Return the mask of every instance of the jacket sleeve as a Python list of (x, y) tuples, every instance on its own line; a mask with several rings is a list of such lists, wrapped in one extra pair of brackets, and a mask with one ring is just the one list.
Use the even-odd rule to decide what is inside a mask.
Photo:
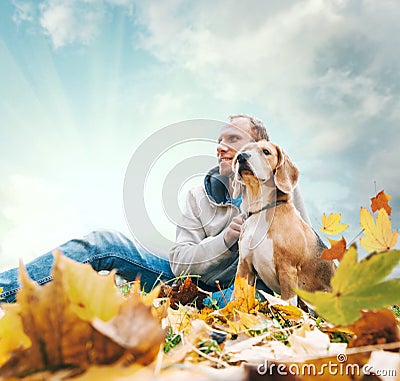
[(307, 224), (311, 226), (311, 222), (308, 215), (300, 189), (298, 183), (297, 185), (293, 191), (292, 195), (293, 199), (293, 203), (297, 210), (299, 211), (302, 218)]
[[(238, 257), (238, 253), (230, 251), (226, 246), (224, 241), (225, 223), (221, 221), (221, 216), (217, 215), (216, 207), (211, 206), (206, 196), (201, 197), (191, 189), (188, 194), (186, 202), (186, 209), (177, 228), (176, 237), (176, 243), (171, 249), (169, 254), (171, 269), (176, 276), (191, 274), (200, 275), (202, 281), (210, 285), (215, 286), (215, 280), (223, 281), (230, 279), (235, 272), (236, 266), (232, 266), (235, 261)], [(206, 232), (206, 229), (211, 230), (211, 234)], [(228, 218), (224, 218), (224, 221), (231, 220)]]

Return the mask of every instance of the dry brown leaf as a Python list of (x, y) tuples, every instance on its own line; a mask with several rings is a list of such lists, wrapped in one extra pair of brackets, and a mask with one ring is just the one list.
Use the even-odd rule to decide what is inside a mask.
[(133, 294), (121, 305), (119, 313), (114, 318), (107, 322), (105, 322), (97, 318), (94, 319), (92, 325), (100, 332), (128, 350), (129, 354), (134, 356), (134, 361), (143, 364), (147, 364), (153, 361), (159, 350), (160, 346), (164, 341), (165, 337), (165, 330), (161, 328), (160, 320), (153, 317), (152, 307), (144, 304), (138, 294)]
[(361, 311), (362, 317), (353, 324), (347, 327), (352, 330), (356, 336), (349, 342), (349, 347), (355, 347), (378, 344), (384, 344), (392, 342), (400, 341), (400, 334), (396, 319), (392, 311), (388, 309), (384, 309), (376, 311)]
[(182, 284), (182, 279), (180, 279), (171, 286), (165, 285), (167, 284), (162, 285), (160, 292), (158, 296), (161, 298), (167, 297), (170, 298), (170, 304), (173, 309), (178, 309), (179, 305), (184, 305), (192, 303), (200, 310), (203, 306), (203, 300), (209, 295), (192, 282), (191, 278), (187, 277)]

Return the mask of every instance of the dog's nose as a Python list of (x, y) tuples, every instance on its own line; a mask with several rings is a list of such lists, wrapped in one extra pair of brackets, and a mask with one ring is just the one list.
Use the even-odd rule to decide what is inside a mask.
[(245, 152), (240, 152), (242, 153), (239, 153), (237, 157), (237, 161), (240, 163), (244, 163), (250, 156), (251, 155)]

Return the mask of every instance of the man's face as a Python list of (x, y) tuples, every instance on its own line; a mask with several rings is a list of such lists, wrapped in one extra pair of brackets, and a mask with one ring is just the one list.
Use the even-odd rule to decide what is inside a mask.
[(217, 155), (220, 174), (225, 176), (229, 176), (233, 175), (232, 164), (233, 159), (238, 151), (246, 144), (255, 141), (251, 134), (251, 123), (249, 119), (240, 117), (241, 118), (235, 118), (228, 124), (222, 127), (218, 140)]

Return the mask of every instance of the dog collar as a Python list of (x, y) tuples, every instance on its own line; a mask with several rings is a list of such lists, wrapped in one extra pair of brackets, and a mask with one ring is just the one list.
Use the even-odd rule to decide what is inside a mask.
[(262, 208), (259, 210), (255, 212), (248, 212), (247, 214), (247, 218), (248, 218), (252, 215), (259, 213), (264, 210), (270, 209), (282, 204), (287, 203), (287, 200), (278, 200), (276, 201), (266, 205)]

